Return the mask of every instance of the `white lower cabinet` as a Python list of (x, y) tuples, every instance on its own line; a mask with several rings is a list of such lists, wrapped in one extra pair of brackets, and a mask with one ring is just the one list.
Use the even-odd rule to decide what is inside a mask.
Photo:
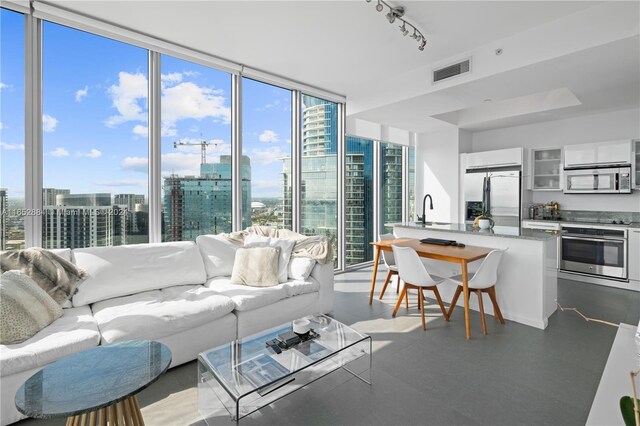
[(629, 231), (628, 250), (629, 280), (636, 281), (640, 282), (640, 229), (631, 228)]

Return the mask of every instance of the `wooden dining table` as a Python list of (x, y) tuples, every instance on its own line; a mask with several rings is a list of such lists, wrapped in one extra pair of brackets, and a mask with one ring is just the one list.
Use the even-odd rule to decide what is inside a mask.
[(399, 239), (384, 240), (370, 243), (374, 248), (374, 263), (369, 300), (369, 304), (372, 304), (376, 281), (378, 267), (379, 263), (380, 251), (392, 251), (392, 245), (413, 248), (421, 258), (422, 257), (459, 264), (461, 268), (464, 298), (464, 306), (466, 338), (471, 340), (471, 334), (469, 310), (468, 263), (481, 259), (487, 256), (494, 249), (485, 247), (473, 246), (458, 247), (456, 246), (444, 246), (435, 244), (421, 243), (419, 239), (405, 238), (397, 238)]

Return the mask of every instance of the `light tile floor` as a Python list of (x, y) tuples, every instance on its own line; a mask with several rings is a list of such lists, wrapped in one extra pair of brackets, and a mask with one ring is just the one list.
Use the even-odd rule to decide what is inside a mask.
[[(427, 332), (422, 331), (414, 295), (408, 313), (403, 307), (396, 318), (390, 317), (397, 294), (388, 290), (384, 299), (369, 306), (367, 300), (371, 268), (336, 275), (335, 318), (373, 336), (373, 387), (368, 386), (344, 371), (338, 371), (284, 398), (241, 420), (244, 425), (471, 425), (479, 424), (498, 425), (535, 424), (584, 425), (617, 328), (597, 323), (588, 323), (572, 312), (557, 312), (550, 318), (549, 327), (544, 331), (511, 322), (502, 327), (491, 316), (487, 317), (489, 335), (481, 336), (479, 314), (472, 312), (473, 341), (465, 340), (463, 310), (456, 308), (449, 324), (442, 319), (435, 301), (429, 299)], [(139, 396), (146, 425), (205, 425), (197, 412), (196, 383), (197, 370), (195, 361), (171, 370)], [(637, 323), (640, 317), (640, 293), (570, 281), (560, 280), (557, 299), (563, 306), (579, 308), (585, 315), (613, 322)], [(45, 421), (25, 420), (19, 426), (63, 425), (65, 421)]]

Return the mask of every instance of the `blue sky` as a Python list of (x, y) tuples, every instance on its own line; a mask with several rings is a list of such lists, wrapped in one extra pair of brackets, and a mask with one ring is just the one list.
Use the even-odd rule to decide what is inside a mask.
[[(45, 23), (43, 33), (43, 117), (44, 187), (68, 188), (73, 192), (147, 193), (147, 50), (54, 24)], [(227, 73), (164, 55), (162, 59), (162, 173), (198, 175), (200, 159), (200, 147), (188, 146), (173, 148), (174, 140), (196, 141), (202, 138), (211, 142), (208, 152), (208, 162), (216, 162), (220, 154), (230, 154), (230, 136), (231, 76)], [(243, 152), (252, 159), (252, 193), (254, 197), (280, 196), (282, 162), (278, 159), (290, 153), (290, 91), (245, 79), (243, 90)], [(10, 188), (10, 193), (21, 197), (24, 158), (23, 105), (24, 75), (22, 34), (22, 18), (17, 14), (2, 10), (2, 41), (0, 130), (2, 177), (1, 186)]]

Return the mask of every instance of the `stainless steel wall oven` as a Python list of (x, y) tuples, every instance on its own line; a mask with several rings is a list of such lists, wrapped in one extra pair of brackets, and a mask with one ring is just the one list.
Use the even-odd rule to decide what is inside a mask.
[(560, 270), (622, 280), (628, 280), (627, 253), (627, 228), (601, 227), (593, 225), (561, 225), (564, 233), (561, 237), (561, 255)]

